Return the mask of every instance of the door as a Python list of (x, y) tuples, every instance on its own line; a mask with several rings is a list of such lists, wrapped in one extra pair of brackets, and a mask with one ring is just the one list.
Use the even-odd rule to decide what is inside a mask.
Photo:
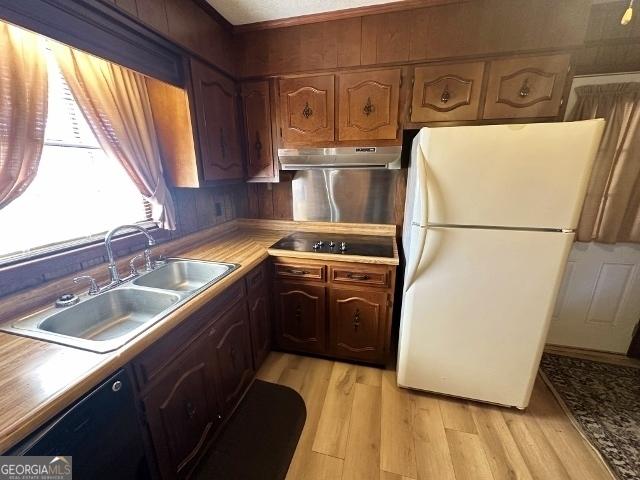
[[(418, 139), (420, 148), (416, 148), (412, 160), (408, 190), (412, 192), (416, 189), (420, 194), (413, 197), (414, 204), (407, 209), (413, 216), (412, 221), (422, 224), (479, 225), (531, 228), (572, 229), (576, 227), (595, 155), (597, 151), (604, 123), (602, 119), (579, 122), (475, 126), (421, 129)], [(426, 189), (415, 187), (414, 182), (418, 185), (426, 185)], [(426, 190), (429, 202), (423, 195)]]
[(347, 73), (338, 75), (339, 89), (339, 115), (338, 140), (342, 141), (355, 140), (373, 140), (396, 139), (398, 134), (399, 94), (401, 79), (401, 69), (387, 69), (374, 71)]
[(330, 142), (334, 140), (334, 75), (321, 75), (292, 78), (283, 78), (279, 80), (280, 126), (283, 145), (307, 145), (315, 143)]
[(566, 78), (569, 72), (570, 60), (570, 54), (562, 54), (534, 57), (522, 57), (499, 60), (491, 62), (483, 117), (487, 119), (503, 118), (550, 117), (558, 115), (562, 102)]
[(238, 302), (214, 324), (213, 328), (209, 333), (213, 347), (213, 360), (212, 365), (217, 381), (222, 410), (225, 416), (231, 412), (240, 399), (252, 380), (254, 372), (249, 333), (249, 318), (245, 302)]
[(195, 342), (177, 359), (171, 363), (164, 376), (142, 399), (162, 478), (184, 477), (192, 467), (208, 438), (221, 422), (222, 413), (217, 404), (215, 385), (206, 362), (207, 356), (206, 343), (200, 340)]
[(191, 69), (198, 135), (204, 181), (232, 180), (243, 178), (242, 156), (241, 152), (238, 117), (238, 101), (233, 81), (204, 64), (192, 59), (191, 64)]
[(475, 62), (462, 64), (419, 66), (415, 68), (414, 77), (413, 94), (411, 108), (411, 122), (451, 121), (474, 120), (478, 119), (483, 75), (485, 65), (484, 62)]
[(242, 99), (245, 127), (245, 145), (247, 156), (247, 174), (249, 182), (274, 178), (277, 170), (272, 147), (271, 112), (270, 104), (269, 85), (268, 81), (247, 82), (242, 85)]
[(427, 228), (425, 248), (415, 256), (419, 261), (416, 269), (408, 265), (402, 309), (398, 361), (398, 383), (403, 386), (523, 408), (527, 405), (548, 329), (565, 262), (574, 238), (574, 234), (554, 232), (515, 231), (475, 228), (436, 228)]
[(384, 352), (389, 298), (387, 293), (361, 289), (343, 289), (333, 287), (330, 292), (330, 349), (332, 354), (340, 357), (371, 362), (382, 362), (384, 358)]
[(573, 247), (566, 266), (563, 280), (553, 314), (547, 342), (551, 344), (621, 353), (626, 353), (632, 340), (634, 329), (640, 320), (640, 246), (628, 244), (605, 245), (594, 243), (576, 243)]
[(275, 286), (276, 306), (276, 337), (280, 348), (317, 353), (326, 353), (325, 291), (325, 286), (288, 282), (277, 282)]

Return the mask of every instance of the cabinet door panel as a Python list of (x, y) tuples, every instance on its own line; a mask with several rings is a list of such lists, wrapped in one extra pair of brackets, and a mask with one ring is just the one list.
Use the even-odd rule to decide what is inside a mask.
[(334, 75), (317, 76), (280, 79), (279, 84), (280, 110), (280, 119), (282, 140), (284, 145), (297, 144), (305, 144), (334, 141)]
[(388, 293), (369, 292), (365, 290), (352, 290), (332, 288), (331, 293), (331, 351), (337, 356), (372, 362), (384, 362), (385, 339), (387, 320), (387, 311)]
[(215, 361), (213, 367), (218, 379), (218, 383), (222, 408), (226, 416), (233, 409), (250, 383), (254, 373), (249, 334), (249, 324), (247, 308), (244, 302), (240, 302), (230, 310), (215, 324), (209, 334), (213, 342), (214, 354)]
[(271, 315), (271, 305), (267, 280), (266, 265), (264, 264), (255, 269), (247, 275), (247, 290), (250, 292), (248, 296), (252, 351), (254, 364), (254, 369), (257, 371), (264, 360), (271, 350), (272, 332)]
[(397, 69), (339, 74), (339, 123), (338, 140), (357, 140), (396, 139), (398, 131), (399, 92), (401, 79), (401, 69)]
[(326, 346), (325, 295), (325, 287), (321, 286), (284, 282), (277, 282), (276, 287), (277, 316), (276, 321), (277, 341), (282, 348), (319, 353), (325, 352)]
[(204, 180), (209, 181), (243, 179), (243, 172), (238, 123), (237, 97), (234, 84), (231, 80), (198, 61), (192, 60), (192, 80), (199, 141)]
[(271, 113), (270, 104), (269, 85), (267, 81), (260, 81), (242, 84), (242, 95), (245, 126), (245, 140), (247, 156), (247, 172), (249, 179), (266, 179), (274, 177), (276, 169), (272, 146)]
[(210, 434), (216, 429), (221, 419), (216, 398), (216, 394), (206, 361), (206, 350), (202, 341), (194, 344), (170, 365), (162, 380), (155, 385), (142, 399), (146, 413), (148, 423), (163, 478), (172, 478), (185, 475), (192, 466)]
[(534, 57), (528, 57), (491, 61), (484, 113), (484, 118), (513, 118), (536, 117), (552, 117), (558, 115), (561, 104), (565, 83), (569, 68), (570, 54), (555, 55)]
[(415, 68), (413, 91), (411, 120), (413, 122), (477, 120), (479, 112), (479, 103), (484, 67), (484, 62), (447, 65), (425, 66)]

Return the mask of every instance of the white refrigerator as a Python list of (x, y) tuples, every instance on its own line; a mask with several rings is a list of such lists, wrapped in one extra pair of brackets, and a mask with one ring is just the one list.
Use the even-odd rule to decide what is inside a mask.
[(580, 122), (422, 128), (414, 140), (408, 177), (403, 239), (406, 267), (400, 330), (397, 373), (399, 386), (521, 408), (527, 407), (541, 357), (557, 293), (574, 236), (590, 174), (605, 122), (599, 119)]

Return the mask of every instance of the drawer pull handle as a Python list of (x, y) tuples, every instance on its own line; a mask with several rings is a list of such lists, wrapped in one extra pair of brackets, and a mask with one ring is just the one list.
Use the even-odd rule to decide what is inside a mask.
[(527, 97), (528, 96), (530, 92), (530, 88), (528, 84), (528, 80), (526, 77), (523, 83), (519, 92), (519, 96), (523, 98)]
[(309, 273), (309, 272), (305, 270), (295, 269), (288, 269), (287, 272), (294, 275), (305, 275)]
[(190, 401), (189, 400), (186, 404), (186, 412), (189, 419), (191, 419), (195, 416), (196, 412), (196, 409)]
[(354, 273), (351, 272), (347, 274), (347, 278), (357, 280), (368, 280), (370, 277), (366, 274), (364, 274)]

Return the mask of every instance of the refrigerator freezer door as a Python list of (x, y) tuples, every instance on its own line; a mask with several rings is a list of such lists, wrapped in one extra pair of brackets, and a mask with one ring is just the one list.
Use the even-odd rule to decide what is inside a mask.
[[(592, 166), (599, 144), (604, 124), (603, 119), (576, 122), (452, 127), (423, 129), (419, 133), (421, 150), (416, 150), (411, 162), (426, 161), (426, 175), (428, 198), (428, 222), (432, 224), (500, 226), (523, 228), (576, 229)], [(418, 174), (415, 181), (420, 182), (421, 178)], [(418, 194), (424, 189), (416, 188)]]
[(413, 282), (404, 293), (398, 359), (398, 382), (401, 386), (523, 408), (527, 405), (543, 349), (556, 295), (570, 247), (574, 237), (572, 233), (451, 228), (428, 228), (427, 239)]

